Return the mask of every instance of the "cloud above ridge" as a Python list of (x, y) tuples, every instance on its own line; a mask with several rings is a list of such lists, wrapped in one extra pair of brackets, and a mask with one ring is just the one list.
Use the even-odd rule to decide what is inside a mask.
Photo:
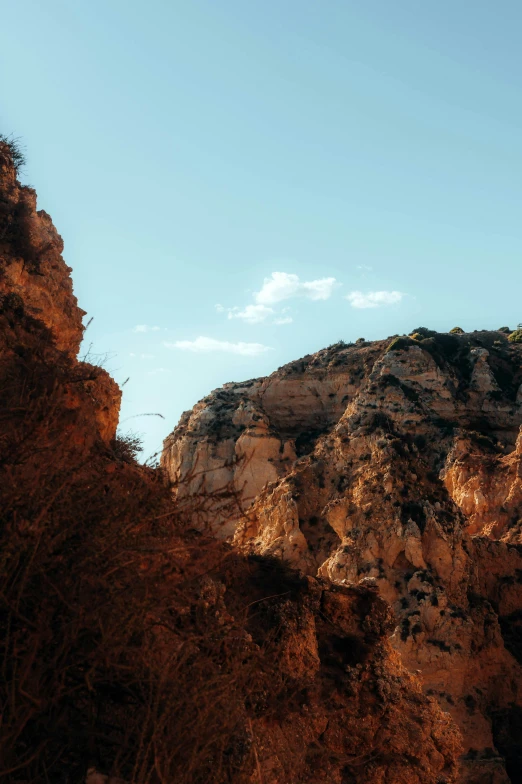
[(404, 294), (398, 291), (372, 291), (365, 293), (358, 291), (353, 291), (348, 293), (345, 297), (350, 303), (352, 307), (359, 309), (364, 309), (381, 307), (400, 303), (403, 298)]
[(274, 314), (274, 309), (261, 304), (250, 304), (241, 309), (239, 307), (229, 308), (228, 311), (228, 319), (240, 319), (248, 323), (253, 324), (260, 323), (266, 320), (270, 316)]
[(331, 277), (301, 282), (298, 275), (292, 273), (278, 272), (273, 272), (270, 278), (265, 278), (262, 288), (254, 294), (254, 300), (259, 305), (269, 306), (294, 297), (305, 297), (313, 301), (326, 300), (331, 296), (335, 288), (339, 285), (335, 278)]
[(245, 356), (256, 356), (272, 349), (271, 347), (258, 343), (236, 342), (222, 341), (207, 337), (201, 336), (192, 341), (187, 340), (175, 341), (174, 343), (164, 342), (164, 346), (170, 349), (188, 351), (196, 353), (204, 353), (217, 352), (233, 354)]
[(290, 308), (277, 309), (273, 307), (284, 301), (295, 298), (302, 298), (314, 301), (323, 301), (330, 298), (335, 288), (341, 285), (334, 277), (321, 278), (309, 281), (301, 281), (297, 274), (281, 272), (273, 272), (270, 277), (264, 279), (261, 289), (253, 294), (254, 302), (241, 307), (236, 306), (227, 308), (220, 304), (214, 305), (217, 313), (227, 313), (228, 320), (237, 319), (249, 324), (257, 324), (268, 321), (274, 325), (280, 325), (292, 323), (292, 317), (286, 314)]

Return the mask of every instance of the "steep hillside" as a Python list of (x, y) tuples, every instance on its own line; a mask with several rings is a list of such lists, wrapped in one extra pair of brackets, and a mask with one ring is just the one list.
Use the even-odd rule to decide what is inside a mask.
[(393, 606), (399, 622), (391, 641), (407, 667), (421, 676), (426, 694), (433, 695), (461, 727), (465, 748), (459, 780), (479, 784), (522, 780), (522, 462), (522, 346), (502, 331), (442, 335), (420, 328), (412, 336), (352, 345), (340, 343), (281, 368), (269, 377), (222, 387), (197, 404), (165, 441), (162, 463), (174, 486), (175, 496), (195, 525), (231, 541), (239, 551), (280, 557), (309, 575), (320, 575), (341, 586), (371, 585)]
[(404, 667), (388, 640), (396, 623), (390, 607), (373, 587), (333, 585), (328, 578), (302, 575), (266, 555), (236, 553), (230, 546), (196, 531), (186, 512), (174, 504), (161, 472), (137, 465), (130, 442), (116, 435), (120, 390), (104, 370), (76, 360), (83, 316), (72, 293), (70, 271), (61, 257), (62, 243), (46, 213), (36, 211), (35, 193), (15, 180), (16, 148), (0, 140), (0, 700), (0, 779), (11, 782), (175, 784), (317, 784), (449, 784), (454, 783), (461, 736), (452, 721)]

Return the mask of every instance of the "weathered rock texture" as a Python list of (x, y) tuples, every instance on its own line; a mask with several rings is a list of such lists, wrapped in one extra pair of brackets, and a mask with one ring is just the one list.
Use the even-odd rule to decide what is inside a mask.
[(82, 317), (86, 313), (77, 306), (77, 301), (72, 292), (71, 268), (66, 265), (62, 257), (63, 242), (52, 223), (50, 216), (44, 210), (36, 211), (36, 193), (33, 189), (19, 186), (14, 168), (10, 163), (9, 149), (0, 143), (0, 298), (9, 294), (12, 302), (21, 297), (26, 312), (40, 320), (50, 329), (57, 347), (73, 356), (77, 354), (83, 334)]
[[(61, 244), (47, 216), (35, 211), (34, 193), (16, 183), (9, 146), (0, 142), (1, 295), (0, 300), (0, 675), (0, 778), (12, 782), (102, 782), (206, 784), (453, 784), (460, 750), (460, 734), (451, 718), (404, 667), (389, 640), (396, 623), (391, 608), (372, 586), (333, 585), (327, 577), (301, 575), (274, 558), (243, 553), (195, 531), (182, 506), (175, 507), (160, 472), (138, 465), (120, 437), (115, 439), (120, 391), (104, 370), (76, 361), (82, 315), (73, 296), (68, 270), (60, 256)], [(301, 395), (300, 412), (287, 435), (280, 430), (289, 411), (281, 407), (277, 435), (267, 415), (254, 405), (228, 406), (235, 419), (225, 431), (238, 434), (223, 447), (238, 457), (233, 474), (242, 505), (262, 497), (265, 482), (290, 473), (295, 451), (306, 448), (293, 431), (305, 424), (310, 397)], [(215, 466), (224, 473), (213, 487), (222, 490), (228, 482), (225, 461), (215, 457)], [(489, 571), (487, 591), (498, 591), (504, 573)], [(509, 718), (501, 718), (500, 732), (508, 745), (512, 734)], [(326, 399), (330, 429), (341, 413)], [(515, 605), (504, 591), (500, 597), (508, 617)], [(212, 449), (197, 457), (207, 470)], [(266, 399), (277, 403), (277, 390), (268, 391)]]
[[(57, 367), (68, 382), (60, 388), (61, 400), (56, 410), (67, 410), (69, 423), (61, 426), (70, 429), (72, 441), (89, 447), (98, 437), (107, 445), (115, 438), (121, 394), (116, 384), (106, 371), (90, 364), (75, 362), (83, 333), (82, 318), (85, 312), (79, 308), (72, 289), (71, 271), (62, 258), (63, 243), (46, 212), (36, 210), (36, 194), (33, 189), (21, 186), (11, 165), (9, 147), (0, 142), (0, 317), (1, 321), (0, 348), (3, 363), (25, 356), (27, 366), (35, 360), (44, 360), (38, 373), (45, 374), (45, 364), (55, 368), (48, 375), (48, 385), (55, 383)], [(16, 426), (17, 409), (13, 408), (12, 425)], [(78, 428), (78, 418), (83, 418), (83, 428)], [(8, 388), (3, 395), (10, 395), (13, 390)]]
[(249, 726), (259, 764), (249, 781), (261, 780), (267, 784), (332, 783), (360, 782), (366, 784), (441, 782), (455, 781), (458, 755), (461, 749), (460, 736), (449, 715), (441, 712), (436, 700), (423, 694), (419, 681), (406, 670), (387, 640), (396, 622), (390, 607), (372, 587), (334, 585), (328, 580), (296, 575), (272, 560), (259, 557), (218, 571), (205, 586), (207, 615), (240, 618), (240, 605), (248, 607), (244, 656), (261, 649), (274, 669), (260, 689), (253, 672), (250, 699), (254, 713)]
[(239, 550), (281, 557), (310, 575), (321, 575), (338, 584), (358, 585), (370, 578), (393, 606), (399, 621), (392, 640), (406, 667), (421, 674), (426, 693), (435, 696), (443, 709), (453, 715), (463, 734), (465, 750), (461, 763), (461, 780), (481, 784), (522, 780), (522, 546), (522, 349), (497, 331), (402, 338), (389, 351), (390, 340), (356, 345), (338, 344), (279, 369), (272, 376), (218, 389), (187, 413), (165, 442), (162, 463), (174, 485), (175, 493), (196, 526), (206, 526), (219, 537), (228, 537)]

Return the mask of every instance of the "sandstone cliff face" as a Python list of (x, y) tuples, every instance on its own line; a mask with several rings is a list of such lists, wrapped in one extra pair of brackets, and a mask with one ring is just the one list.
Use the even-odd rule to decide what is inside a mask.
[(0, 295), (22, 298), (27, 313), (39, 319), (51, 330), (56, 346), (72, 356), (76, 356), (83, 335), (82, 318), (85, 312), (79, 308), (72, 291), (71, 270), (62, 259), (63, 242), (53, 225), (50, 216), (42, 210), (36, 211), (36, 194), (33, 189), (21, 186), (17, 180), (15, 170), (11, 163), (8, 145), (0, 143)]
[[(78, 307), (70, 275), (71, 271), (62, 258), (63, 242), (46, 212), (36, 210), (36, 193), (32, 188), (20, 186), (12, 163), (9, 146), (0, 141), (0, 316), (2, 323), (0, 338), (1, 357), (4, 363), (17, 356), (26, 356), (28, 363), (38, 357), (51, 367), (58, 368), (70, 378), (61, 390), (63, 410), (67, 410), (74, 425), (62, 425), (70, 428), (72, 441), (84, 444), (88, 448), (97, 436), (107, 445), (113, 440), (116, 432), (121, 392), (107, 372), (88, 363), (75, 362), (83, 334), (82, 318), (86, 313)], [(84, 418), (84, 426), (80, 432), (77, 416)]]
[[(254, 687), (253, 716), (249, 723), (251, 742), (255, 739), (255, 756), (259, 763), (248, 782), (260, 779), (268, 784), (314, 784), (318, 782), (370, 784), (410, 784), (455, 782), (458, 755), (461, 749), (460, 736), (448, 714), (441, 712), (434, 698), (424, 696), (418, 680), (407, 671), (387, 640), (395, 622), (392, 610), (372, 587), (332, 585), (328, 580), (299, 576), (279, 566), (277, 560), (248, 559), (246, 568), (219, 570), (205, 585), (205, 608), (209, 616), (238, 616), (238, 597), (249, 597), (249, 615), (246, 624), (245, 652), (260, 647), (268, 658), (274, 642), (277, 649), (276, 670), (261, 693)], [(277, 694), (276, 713), (269, 700), (272, 689)]]
[[(388, 640), (395, 625), (392, 609), (371, 585), (334, 585), (326, 578), (300, 575), (277, 559), (234, 551), (228, 544), (195, 533), (183, 499), (175, 506), (161, 474), (117, 453), (115, 437), (121, 391), (105, 371), (75, 359), (81, 335), (81, 316), (61, 254), (61, 243), (47, 215), (35, 211), (35, 193), (17, 183), (8, 145), (0, 144), (0, 639), (2, 723), (0, 729), (0, 778), (11, 781), (65, 781), (200, 784), (317, 784), (454, 784), (461, 736), (451, 718), (404, 667)], [(236, 406), (236, 389), (223, 395), (220, 403), (233, 419), (217, 431), (224, 445), (192, 446), (191, 422), (182, 427), (190, 456), (172, 446), (194, 493), (209, 488), (222, 520), (231, 478), (242, 509), (262, 496), (264, 485), (290, 473), (296, 455), (306, 453), (313, 438), (299, 439), (310, 403), (321, 395), (320, 368), (317, 379), (304, 394), (298, 379), (289, 379), (297, 413), (279, 405), (277, 387), (264, 389), (264, 407), (248, 399)], [(324, 398), (324, 412), (312, 419), (316, 430), (331, 428), (342, 413), (338, 379)], [(218, 477), (203, 485), (197, 476), (199, 463), (207, 469), (211, 461)], [(517, 603), (501, 591), (499, 598), (508, 616)], [(487, 590), (496, 591), (504, 573), (499, 573)], [(505, 722), (502, 729), (509, 741), (511, 729)]]
[(238, 549), (282, 557), (310, 575), (320, 574), (338, 584), (356, 585), (370, 579), (396, 610), (399, 622), (392, 640), (406, 667), (421, 674), (426, 693), (435, 696), (461, 727), (466, 751), (461, 763), (461, 780), (476, 783), (518, 781), (522, 770), (520, 726), (522, 713), (521, 627), (522, 607), (522, 435), (522, 347), (509, 343), (502, 333), (481, 332), (464, 335), (435, 335), (399, 341), (396, 350), (388, 350), (389, 341), (346, 346), (342, 343), (280, 369), (269, 377), (216, 390), (182, 418), (180, 425), (165, 442), (162, 464), (195, 524), (211, 528), (217, 536), (230, 538)]
[(365, 373), (365, 359), (359, 355), (349, 369), (337, 355), (326, 366), (324, 356), (318, 355), (292, 363), (266, 379), (255, 379), (239, 384), (227, 384), (198, 403), (191, 412), (185, 413), (173, 433), (166, 439), (162, 456), (162, 464), (177, 489), (178, 502), (186, 502), (187, 511), (200, 526), (209, 526), (217, 536), (228, 536), (235, 531), (237, 520), (267, 484), (288, 473), (297, 457), (310, 451), (317, 438), (331, 429), (339, 420), (346, 408), (347, 401), (356, 395)]

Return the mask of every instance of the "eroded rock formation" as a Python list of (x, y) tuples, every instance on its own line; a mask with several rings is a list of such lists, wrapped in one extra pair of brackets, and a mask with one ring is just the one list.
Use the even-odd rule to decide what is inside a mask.
[[(34, 192), (16, 182), (11, 148), (0, 140), (0, 564), (0, 704), (0, 777), (13, 782), (53, 781), (212, 784), (454, 784), (461, 736), (452, 719), (404, 666), (389, 640), (396, 623), (391, 608), (374, 586), (333, 584), (327, 577), (302, 575), (272, 557), (243, 553), (195, 531), (185, 503), (174, 504), (159, 472), (139, 465), (115, 437), (121, 391), (104, 370), (76, 360), (82, 321), (61, 251), (61, 242), (46, 214), (36, 211)], [(209, 486), (223, 522), (226, 489), (232, 476), (242, 509), (262, 497), (266, 483), (291, 474), (294, 458), (310, 449), (314, 437), (298, 438), (308, 419), (308, 406), (321, 390), (320, 378), (305, 394), (299, 381), (294, 385), (297, 415), (283, 432), (291, 408), (277, 405), (278, 389), (267, 389), (265, 404), (274, 403), (270, 415), (245, 395), (243, 405), (236, 405), (236, 389), (221, 398), (230, 415), (214, 433), (217, 451), (194, 448), (186, 462), (196, 493)], [(334, 385), (324, 401), (326, 414), (313, 418), (314, 432), (333, 427), (341, 415)], [(208, 475), (211, 461), (219, 479), (198, 480), (199, 463)], [(488, 591), (498, 590), (502, 576), (489, 573)], [(507, 744), (512, 735), (509, 720), (500, 727)], [(501, 593), (507, 615), (516, 605)]]
[(36, 193), (32, 188), (20, 186), (10, 159), (9, 147), (0, 143), (0, 298), (8, 296), (12, 305), (22, 301), (26, 313), (37, 318), (51, 330), (57, 348), (75, 357), (78, 352), (83, 333), (82, 318), (85, 312), (78, 307), (72, 288), (71, 271), (62, 258), (63, 242), (46, 211), (36, 209)]
[(461, 762), (461, 781), (476, 783), (518, 781), (522, 775), (521, 743), (522, 690), (521, 647), (522, 587), (522, 346), (510, 343), (500, 331), (440, 336), (423, 330), (412, 338), (353, 345), (338, 344), (279, 369), (269, 377), (218, 389), (189, 411), (165, 442), (162, 463), (193, 522), (231, 540), (239, 550), (281, 557), (307, 574), (325, 576), (337, 584), (359, 585), (370, 579), (395, 610), (399, 621), (392, 641), (407, 668), (420, 674), (427, 694), (433, 695), (460, 725), (466, 750)]

